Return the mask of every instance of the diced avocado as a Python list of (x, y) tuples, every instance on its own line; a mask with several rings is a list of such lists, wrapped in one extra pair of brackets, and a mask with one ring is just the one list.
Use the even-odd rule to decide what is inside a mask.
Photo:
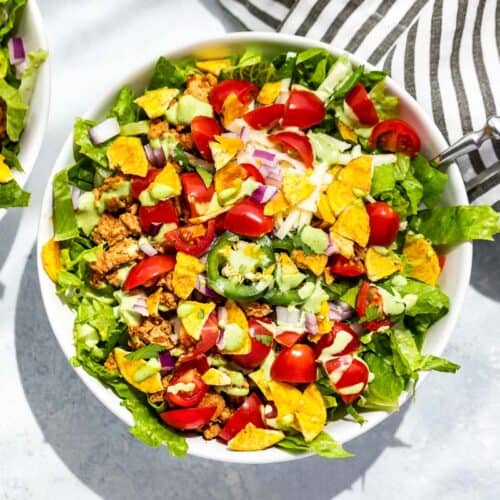
[(226, 388), (222, 388), (221, 390), (231, 396), (239, 397), (243, 397), (248, 395), (249, 393), (249, 388), (248, 386), (244, 387), (238, 387), (230, 386)]
[(213, 117), (213, 111), (212, 106), (208, 103), (200, 100), (191, 95), (184, 95), (179, 98), (177, 103), (176, 103), (167, 110), (165, 114), (167, 121), (175, 125), (183, 124), (185, 125), (189, 125), (195, 116), (204, 116)]
[(405, 310), (405, 302), (399, 297), (393, 295), (381, 287), (377, 287), (377, 291), (379, 292), (382, 297), (383, 301), (383, 309), (386, 315), (397, 315), (402, 314)]
[(321, 307), (321, 303), (326, 300), (328, 300), (328, 296), (321, 286), (321, 281), (317, 280), (312, 293), (307, 299), (305, 303), (304, 303), (302, 307), (305, 311), (315, 313), (315, 314), (319, 313)]
[(218, 199), (221, 205), (223, 206), (229, 202), (231, 202), (233, 198), (237, 197), (236, 196), (240, 191), (240, 187), (231, 187), (223, 190), (218, 193)]
[(300, 298), (304, 300), (310, 297), (313, 293), (315, 289), (315, 286), (313, 282), (309, 281), (308, 281), (298, 290), (298, 294)]
[(116, 313), (123, 321), (127, 326), (137, 326), (140, 324), (140, 320), (141, 316), (134, 308), (138, 298), (138, 295), (136, 294), (131, 295), (126, 292), (122, 291), (117, 291), (113, 294), (117, 300), (119, 304), (116, 308)]
[(153, 206), (157, 203), (158, 203), (159, 200), (158, 200), (152, 196), (152, 194), (149, 189), (145, 189), (140, 193), (139, 198), (139, 200), (142, 206), (148, 207)]
[(113, 189), (111, 189), (103, 193), (100, 198), (95, 204), (97, 208), (98, 212), (102, 214), (105, 210), (107, 201), (114, 198), (123, 199), (127, 198), (130, 194), (131, 189), (131, 185), (130, 181), (122, 181)]
[(159, 360), (154, 358), (149, 360), (134, 373), (133, 378), (135, 382), (139, 383), (154, 375), (160, 371), (161, 367)]
[(220, 354), (211, 354), (208, 356), (208, 360), (209, 366), (214, 367), (221, 367), (226, 365), (227, 363), (226, 358)]
[(178, 305), (177, 311), (177, 315), (179, 318), (183, 318), (188, 316), (194, 312), (196, 308), (193, 304), (182, 303)]
[(80, 196), (76, 213), (76, 218), (78, 226), (86, 235), (90, 234), (99, 221), (100, 215), (96, 207), (94, 195), (92, 191), (85, 192)]
[(308, 225), (304, 226), (300, 233), (300, 238), (304, 244), (308, 246), (312, 249), (314, 253), (320, 254), (324, 253), (328, 245), (328, 235), (322, 230)]
[(153, 241), (156, 242), (163, 242), (165, 234), (177, 228), (177, 225), (174, 223), (165, 223), (167, 224), (162, 224), (157, 234), (153, 237)]
[(225, 326), (223, 339), (224, 349), (225, 352), (232, 352), (237, 351), (242, 347), (244, 343), (246, 338), (246, 334), (239, 325), (234, 323), (230, 323)]
[(297, 267), (287, 254), (283, 253), (278, 255), (278, 263), (276, 269), (276, 282), (281, 291), (287, 291), (295, 288), (302, 283), (306, 276), (303, 273), (299, 272)]
[(155, 184), (152, 188), (150, 192), (151, 196), (157, 200), (162, 200), (166, 199), (171, 196), (174, 192), (174, 191), (171, 187), (164, 184)]

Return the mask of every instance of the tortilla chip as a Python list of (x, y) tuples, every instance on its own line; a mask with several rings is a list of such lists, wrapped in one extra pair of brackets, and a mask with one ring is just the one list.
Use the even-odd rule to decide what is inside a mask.
[(264, 206), (264, 215), (269, 216), (273, 216), (282, 213), (286, 211), (290, 208), (290, 205), (285, 198), (282, 191), (280, 189), (275, 196)]
[(147, 173), (149, 165), (141, 140), (136, 137), (126, 137), (120, 136), (109, 146), (106, 152), (109, 164), (111, 168), (117, 168), (125, 174), (145, 177)]
[(9, 167), (5, 162), (5, 160), (4, 156), (0, 154), (0, 183), (6, 183), (13, 179), (14, 177)]
[(202, 71), (210, 73), (218, 77), (222, 70), (227, 68), (231, 66), (232, 64), (230, 59), (217, 59), (214, 60), (199, 61), (195, 63), (196, 67)]
[(169, 161), (165, 167), (162, 170), (156, 177), (154, 181), (150, 185), (148, 188), (149, 191), (158, 185), (168, 186), (172, 191), (171, 196), (177, 196), (181, 194), (182, 188), (181, 181), (174, 164), (170, 162)]
[(245, 336), (245, 341), (242, 347), (236, 351), (231, 351), (231, 355), (242, 355), (247, 354), (251, 352), (251, 341), (248, 322), (245, 314), (235, 301), (230, 299), (226, 302), (225, 306), (227, 313), (227, 324), (236, 324), (241, 330)]
[(176, 263), (174, 269), (172, 283), (174, 293), (179, 297), (183, 299), (188, 298), (191, 294), (195, 287), (198, 275), (203, 271), (205, 266), (200, 260), (195, 257), (179, 251), (176, 256)]
[(383, 255), (373, 248), (369, 248), (366, 253), (365, 264), (367, 275), (370, 281), (374, 282), (389, 276), (402, 269), (402, 265), (400, 259), (392, 253), (388, 253), (387, 255)]
[[(194, 301), (181, 301), (178, 305), (177, 314), (187, 334), (196, 340), (199, 340), (203, 327), (209, 316), (215, 308), (215, 304), (211, 302), (207, 303), (202, 303)], [(182, 308), (186, 309), (186, 305), (190, 310), (188, 314), (179, 315), (179, 309)]]
[(282, 189), (283, 189), (283, 194), (288, 203), (293, 206), (296, 205), (309, 197), (313, 192), (315, 188), (306, 175), (287, 169), (284, 174)]
[(330, 208), (335, 216), (339, 216), (345, 209), (357, 200), (357, 198), (350, 185), (337, 179), (336, 178), (328, 187), (326, 192)]
[(153, 317), (160, 317), (159, 311), (159, 307), (162, 293), (162, 289), (158, 288), (153, 294), (147, 296), (146, 301), (147, 310), (149, 315)]
[(292, 257), (295, 262), (299, 268), (309, 270), (315, 274), (316, 276), (320, 276), (323, 272), (327, 264), (328, 260), (328, 256), (321, 254), (316, 254), (306, 255), (303, 250), (292, 250)]
[(333, 227), (334, 231), (342, 236), (355, 242), (362, 247), (366, 247), (369, 238), (370, 232), (369, 217), (365, 207), (361, 201), (350, 206), (343, 211), (338, 218)]
[(238, 98), (235, 94), (231, 93), (225, 99), (222, 107), (221, 118), (222, 124), (227, 128), (235, 119), (240, 118), (246, 113), (247, 109), (247, 105), (243, 104)]
[(352, 187), (353, 190), (358, 190), (365, 194), (369, 194), (371, 190), (372, 170), (372, 159), (368, 156), (360, 156), (350, 161), (339, 173), (338, 180)]
[(351, 240), (341, 235), (332, 228), (331, 228), (330, 232), (330, 236), (333, 241), (337, 247), (341, 255), (348, 259), (354, 257), (354, 242)]
[(323, 429), (326, 422), (327, 413), (323, 398), (315, 383), (311, 383), (305, 390), (296, 408), (296, 417), (300, 431), (303, 435), (306, 442), (312, 441)]
[(60, 246), (58, 242), (51, 238), (43, 245), (41, 255), (43, 267), (46, 273), (53, 282), (57, 282), (58, 276), (62, 268)]
[(268, 448), (274, 445), (286, 437), (282, 431), (258, 428), (250, 422), (228, 442), (228, 449), (235, 451), (256, 451)]
[(436, 285), (440, 275), (441, 270), (437, 254), (431, 244), (423, 236), (419, 235), (416, 237), (408, 237), (403, 248), (403, 254), (412, 268), (409, 274), (409, 277), (416, 279), (432, 286)]
[(268, 105), (274, 103), (278, 96), (281, 90), (282, 84), (281, 80), (276, 82), (265, 83), (257, 96), (256, 100), (261, 104)]
[(232, 162), (223, 167), (215, 172), (214, 181), (215, 192), (220, 193), (225, 190), (233, 188), (239, 190), (245, 177), (246, 172), (243, 167), (242, 167), (236, 163)]
[(321, 336), (330, 332), (333, 326), (333, 321), (329, 319), (329, 308), (328, 303), (325, 299), (321, 304), (319, 312), (316, 316), (318, 325), (318, 332)]
[(147, 363), (144, 359), (136, 360), (130, 360), (126, 358), (128, 352), (120, 348), (114, 348), (113, 353), (120, 373), (128, 383), (140, 391), (146, 393), (152, 393), (161, 391), (164, 389), (162, 384), (161, 377), (159, 372), (153, 374), (140, 382), (135, 382), (134, 377), (135, 373), (141, 368), (145, 366)]
[(268, 385), (271, 396), (271, 399), (275, 404), (277, 411), (277, 418), (282, 422), (291, 419), (293, 427), (294, 419), (294, 414), (297, 406), (302, 396), (300, 390), (290, 384), (273, 380), (270, 380)]
[(349, 142), (356, 143), (358, 138), (358, 137), (354, 130), (353, 130), (345, 124), (342, 121), (338, 120), (337, 125), (340, 135), (342, 139)]
[(144, 95), (134, 100), (134, 102), (143, 109), (149, 118), (152, 119), (163, 116), (172, 101), (179, 93), (178, 89), (161, 88), (153, 90), (147, 91)]
[(318, 210), (317, 216), (324, 221), (329, 224), (333, 224), (335, 221), (335, 216), (330, 206), (327, 194), (322, 192), (319, 197), (319, 203), (318, 201), (317, 212)]
[(215, 141), (210, 141), (209, 145), (213, 158), (216, 170), (220, 169), (226, 165), (243, 149), (244, 145), (241, 139), (233, 137), (223, 137), (218, 135), (214, 135)]
[(259, 368), (259, 369), (253, 372), (248, 375), (251, 380), (255, 383), (262, 393), (267, 400), (272, 400), (272, 394), (269, 387), (269, 383), (270, 381), (269, 376), (263, 368)]

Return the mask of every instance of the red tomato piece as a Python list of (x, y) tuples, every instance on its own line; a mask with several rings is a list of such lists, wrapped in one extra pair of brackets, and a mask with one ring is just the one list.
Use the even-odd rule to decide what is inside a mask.
[(357, 399), (365, 389), (369, 379), (369, 369), (365, 362), (359, 358), (348, 355), (346, 356), (339, 356), (327, 361), (324, 365), (332, 386), (339, 395), (345, 404), (350, 404)]
[(311, 347), (305, 344), (296, 344), (291, 347), (284, 349), (279, 352), (271, 368), (271, 376), (274, 380), (293, 383), (309, 383), (315, 381), (317, 374), (314, 353)]
[(216, 345), (219, 336), (219, 332), (217, 316), (215, 312), (212, 312), (207, 319), (201, 331), (200, 339), (194, 347), (193, 351), (184, 355), (179, 359), (180, 363), (185, 363), (193, 360), (202, 355)]
[(356, 334), (346, 323), (336, 322), (331, 331), (327, 334), (322, 336), (315, 347), (315, 354), (316, 358), (319, 358), (323, 352), (323, 350), (331, 346), (335, 341), (340, 331), (342, 331), (350, 335), (351, 340), (347, 342), (342, 342), (334, 352), (330, 352), (332, 356), (341, 356), (347, 354), (351, 354), (357, 351), (361, 345), (359, 340)]
[(358, 119), (361, 124), (366, 125), (373, 126), (379, 121), (375, 107), (364, 87), (361, 83), (357, 83), (345, 97), (346, 102)]
[(253, 83), (243, 80), (230, 80), (225, 80), (217, 84), (212, 90), (209, 96), (209, 101), (216, 113), (220, 114), (225, 100), (230, 94), (234, 94), (242, 104), (248, 105), (255, 97), (259, 91), (258, 87)]
[(442, 254), (438, 254), (438, 260), (441, 271), (444, 267), (446, 262), (446, 255)]
[(292, 151), (299, 156), (307, 167), (312, 168), (314, 158), (312, 146), (307, 136), (294, 132), (283, 131), (285, 132), (279, 132), (268, 136), (269, 140), (274, 143), (281, 145), (287, 152)]
[(224, 226), (225, 219), (226, 213), (222, 213), (215, 217), (215, 231), (217, 235), (221, 234), (225, 231)]
[(219, 437), (226, 442), (231, 439), (249, 423), (251, 423), (260, 429), (266, 427), (263, 421), (261, 412), (262, 404), (258, 396), (254, 393), (251, 393), (246, 399), (225, 425), (219, 434)]
[(191, 430), (200, 428), (210, 420), (216, 411), (216, 406), (209, 406), (211, 407), (191, 408), (187, 408), (183, 409), (166, 411), (159, 414), (160, 418), (168, 425), (173, 428), (180, 430)]
[(365, 273), (365, 269), (362, 261), (354, 259), (348, 259), (340, 254), (336, 254), (332, 256), (330, 263), (330, 268), (331, 272), (337, 275), (347, 277), (355, 277), (363, 275)]
[(288, 99), (282, 122), (282, 127), (292, 126), (296, 126), (303, 129), (306, 129), (318, 124), (325, 118), (326, 110), (323, 102), (312, 92), (305, 90), (292, 90)]
[(150, 168), (147, 173), (146, 177), (131, 176), (131, 192), (134, 198), (138, 199), (141, 193), (153, 182), (156, 177), (162, 170), (158, 168)]
[(378, 123), (372, 131), (369, 141), (369, 147), (375, 149), (377, 146), (386, 151), (404, 153), (410, 156), (415, 156), (420, 150), (421, 144), (420, 139), (417, 133), (409, 124), (402, 120), (398, 119), (389, 119)]
[(134, 266), (129, 272), (122, 288), (127, 291), (143, 285), (147, 285), (153, 282), (161, 276), (167, 273), (173, 269), (175, 265), (175, 257), (171, 255), (157, 255), (145, 258)]
[(248, 163), (240, 164), (240, 166), (246, 170), (247, 176), (246, 178), (251, 177), (257, 182), (262, 183), (260, 184), (265, 184), (265, 180), (264, 178), (258, 169), (253, 165)]
[(206, 393), (207, 389), (207, 386), (196, 369), (192, 369), (188, 370), (184, 370), (180, 373), (174, 374), (168, 386), (174, 386), (179, 383), (186, 384), (194, 384), (194, 388), (192, 390), (186, 391), (181, 390), (177, 392), (172, 392), (166, 391), (168, 401), (173, 405), (183, 407), (192, 407), (198, 404)]
[(246, 113), (243, 117), (247, 124), (253, 128), (258, 130), (271, 128), (277, 124), (283, 115), (285, 108), (285, 104), (272, 104), (270, 105), (257, 107), (253, 110)]
[(364, 322), (363, 325), (366, 329), (372, 332), (375, 332), (384, 327), (391, 327), (395, 324), (386, 318), (381, 318), (383, 319), (378, 319), (370, 321)]
[(213, 183), (208, 189), (205, 185), (201, 177), (196, 172), (191, 172), (187, 173), (184, 173), (180, 175), (182, 186), (183, 194), (189, 206), (191, 217), (195, 217), (201, 215), (203, 208), (207, 206), (214, 194), (214, 187)]
[(363, 281), (359, 290), (357, 298), (356, 307), (357, 315), (361, 318), (365, 317), (367, 310), (369, 306), (375, 307), (379, 310), (380, 314), (383, 314), (383, 301), (382, 297), (375, 286), (371, 285), (368, 281)]
[(209, 368), (209, 364), (206, 356), (203, 354), (198, 357), (187, 362), (183, 362), (183, 358), (178, 359), (180, 364), (176, 369), (177, 373), (181, 373), (193, 369), (197, 370), (200, 374), (204, 374)]
[(225, 229), (240, 235), (250, 237), (260, 237), (272, 231), (274, 227), (274, 217), (264, 215), (264, 205), (254, 202), (249, 199), (245, 199), (234, 205), (228, 212), (224, 220), (224, 225)]
[(177, 251), (189, 254), (195, 256), (199, 256), (206, 252), (213, 240), (215, 235), (215, 220), (213, 219), (207, 222), (205, 235), (200, 237), (193, 237), (194, 226), (187, 226), (180, 228), (178, 228), (165, 234), (165, 240), (169, 245), (174, 247)]
[(214, 118), (203, 116), (196, 116), (191, 122), (191, 136), (196, 147), (203, 158), (208, 161), (212, 161), (212, 154), (208, 142), (213, 141), (214, 135), (218, 135), (222, 133), (222, 129), (218, 122)]
[(276, 340), (278, 343), (287, 347), (290, 347), (299, 342), (304, 338), (305, 334), (305, 333), (299, 334), (301, 333), (293, 332), (284, 332), (276, 336)]
[(376, 202), (365, 205), (369, 216), (370, 230), (369, 245), (388, 246), (395, 241), (400, 227), (400, 219), (398, 214), (391, 206), (384, 202)]
[(157, 233), (162, 224), (172, 223), (179, 224), (178, 216), (174, 204), (172, 200), (164, 200), (151, 207), (141, 206), (138, 213), (141, 225), (144, 231), (153, 235)]
[(271, 350), (273, 338), (272, 334), (260, 323), (264, 322), (268, 322), (268, 320), (251, 318), (248, 321), (251, 340), (251, 349), (250, 353), (243, 355), (236, 355), (232, 356), (232, 360), (241, 366), (248, 369), (251, 369), (259, 367)]

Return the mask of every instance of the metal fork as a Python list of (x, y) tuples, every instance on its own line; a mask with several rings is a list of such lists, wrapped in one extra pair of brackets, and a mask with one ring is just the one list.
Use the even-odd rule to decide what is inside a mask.
[[(461, 156), (478, 149), (486, 140), (500, 140), (500, 116), (492, 116), (487, 121), (486, 125), (481, 129), (467, 134), (436, 156), (433, 160), (441, 170), (445, 170), (449, 163)], [(500, 170), (500, 162), (485, 170), (466, 183), (466, 188), (469, 191), (496, 175)]]

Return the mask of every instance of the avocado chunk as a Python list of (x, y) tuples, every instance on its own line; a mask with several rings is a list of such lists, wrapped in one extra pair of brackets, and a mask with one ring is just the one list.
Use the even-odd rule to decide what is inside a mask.
[(97, 224), (99, 220), (100, 216), (95, 204), (95, 198), (93, 192), (89, 191), (90, 192), (85, 192), (80, 196), (76, 213), (77, 226), (87, 235), (89, 235)]
[(328, 245), (328, 235), (322, 230), (308, 225), (304, 226), (300, 233), (300, 238), (303, 243), (312, 249), (313, 252), (317, 254), (321, 254), (325, 252)]
[(167, 121), (174, 125), (189, 125), (195, 116), (204, 116), (213, 117), (213, 110), (210, 104), (200, 100), (191, 95), (184, 95), (179, 98), (177, 102), (168, 109), (165, 114)]
[(107, 201), (116, 198), (121, 199), (119, 200), (125, 199), (130, 195), (131, 187), (130, 181), (123, 181), (119, 183), (113, 188), (107, 191), (102, 194), (99, 200), (95, 202), (98, 212), (102, 214), (106, 208)]

